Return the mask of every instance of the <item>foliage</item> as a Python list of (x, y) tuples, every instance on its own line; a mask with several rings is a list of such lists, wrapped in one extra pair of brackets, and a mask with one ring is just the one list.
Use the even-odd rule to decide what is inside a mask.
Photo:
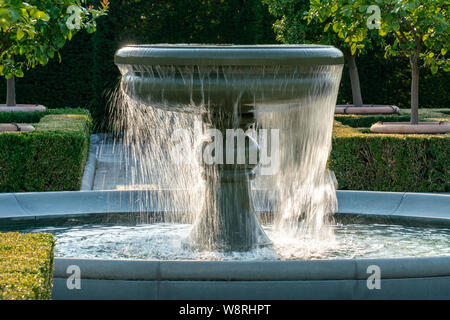
[(88, 115), (78, 114), (45, 115), (35, 126), (36, 130), (31, 132), (10, 132), (0, 133), (0, 192), (60, 191), (71, 190), (79, 190), (89, 148), (91, 120)]
[[(188, 1), (170, 0), (122, 0), (111, 2), (110, 13), (99, 20), (99, 29), (91, 38), (88, 56), (78, 47), (74, 47), (71, 56), (75, 59), (80, 59), (75, 54), (80, 54), (83, 59), (91, 58), (86, 63), (92, 66), (92, 72), (87, 72), (82, 68), (76, 70), (77, 76), (84, 80), (78, 83), (86, 89), (82, 95), (78, 94), (79, 90), (76, 86), (68, 92), (76, 99), (86, 98), (75, 105), (92, 106), (91, 111), (93, 116), (97, 121), (97, 130), (106, 130), (102, 126), (107, 127), (107, 104), (109, 92), (114, 89), (118, 82), (119, 76), (118, 70), (114, 63), (114, 52), (125, 44), (178, 43), (259, 44), (275, 43), (275, 39), (272, 29), (273, 19), (260, 0), (192, 0)], [(90, 87), (86, 88), (89, 83)]]
[[(336, 114), (334, 118), (342, 124), (355, 128), (369, 128), (373, 124), (377, 122), (406, 122), (410, 121), (410, 115), (407, 110), (402, 110), (399, 115), (363, 115), (341, 114)], [(450, 111), (442, 109), (421, 109), (420, 112), (422, 121), (450, 121), (450, 116), (449, 118)]]
[(362, 190), (385, 191), (414, 192), (450, 192), (450, 135), (405, 135), (383, 134), (365, 134), (335, 121), (332, 139), (333, 143), (329, 162), (329, 166), (334, 172), (338, 181), (338, 188), (344, 190)]
[(316, 13), (322, 19), (330, 19), (334, 29), (338, 36), (348, 42), (353, 49), (363, 44), (369, 32), (366, 21), (371, 17), (367, 10), (373, 3), (380, 8), (380, 16), (378, 33), (385, 38), (386, 46), (386, 56), (395, 56), (400, 55), (422, 61), (423, 66), (428, 66), (434, 74), (440, 66), (446, 71), (450, 70), (450, 63), (446, 56), (450, 35), (447, 21), (447, 17), (449, 4), (448, 0), (375, 0), (375, 2), (371, 0), (311, 0), (316, 8)]
[(34, 300), (38, 299), (51, 300), (53, 264), (53, 253), (55, 241), (51, 234), (22, 234), (16, 232), (12, 233), (0, 233), (0, 300)]
[(402, 115), (356, 115), (338, 114), (340, 115), (335, 115), (335, 119), (344, 125), (347, 125), (354, 128), (368, 128), (373, 124), (380, 121), (385, 122), (395, 122), (410, 121), (410, 115), (400, 114)]
[(62, 108), (60, 109), (48, 109), (43, 112), (39, 111), (29, 112), (0, 112), (0, 123), (38, 123), (41, 119), (43, 117), (47, 115), (54, 114), (80, 114), (89, 115), (89, 111), (85, 109), (79, 108)]
[(45, 65), (56, 55), (61, 59), (59, 51), (78, 30), (85, 29), (90, 33), (96, 30), (96, 19), (105, 14), (108, 9), (108, 0), (101, 1), (101, 8), (95, 10), (93, 6), (84, 7), (86, 0), (30, 0), (26, 2), (18, 0), (0, 0), (0, 75), (10, 79), (13, 75), (17, 77), (23, 77), (25, 70), (40, 65)]
[(268, 4), (269, 10), (274, 16), (278, 18), (274, 25), (274, 29), (277, 35), (277, 39), (284, 43), (316, 43), (331, 44), (352, 55), (365, 52), (365, 49), (370, 48), (373, 35), (369, 35), (360, 30), (352, 36), (358, 37), (359, 41), (357, 45), (353, 46), (349, 39), (344, 39), (335, 33), (337, 26), (332, 24), (331, 15), (325, 14), (329, 12), (333, 13), (337, 11), (336, 5), (332, 6), (327, 5), (322, 7), (321, 3), (317, 1), (299, 0), (262, 0)]
[[(39, 66), (27, 72), (27, 76), (16, 80), (17, 103), (39, 103), (51, 108), (58, 108), (62, 106), (89, 108), (98, 130), (105, 130), (102, 125), (107, 127), (105, 111), (108, 92), (117, 84), (119, 73), (113, 61), (115, 50), (127, 43), (228, 43), (247, 44), (274, 43), (276, 39), (272, 27), (275, 19), (260, 1), (223, 0), (220, 5), (210, 5), (203, 8), (200, 4), (203, 0), (182, 1), (176, 0), (116, 0), (111, 2), (108, 15), (100, 17), (97, 21), (97, 31), (91, 34), (79, 31), (60, 51), (63, 63), (58, 63), (58, 59), (51, 60), (45, 67)], [(408, 61), (397, 56), (384, 59), (384, 48), (377, 45), (367, 54), (358, 56), (358, 68), (361, 73), (361, 88), (365, 103), (384, 104), (394, 104), (402, 108), (410, 108), (409, 97), (410, 78)], [(450, 95), (446, 94), (450, 80), (450, 73), (438, 73), (433, 75), (429, 69), (421, 72), (420, 88), (421, 94), (421, 108), (444, 108), (450, 106)], [(338, 100), (339, 104), (352, 103), (352, 95), (348, 79), (348, 71), (345, 67)], [(6, 82), (0, 80), (0, 101), (5, 100)], [(326, 32), (337, 37), (331, 29)], [(167, 12), (163, 10), (164, 6), (171, 7)], [(306, 26), (308, 21), (302, 20), (302, 25)], [(300, 36), (295, 43), (303, 42)], [(213, 4), (219, 0), (207, 0)], [(295, 36), (294, 28), (291, 35)]]

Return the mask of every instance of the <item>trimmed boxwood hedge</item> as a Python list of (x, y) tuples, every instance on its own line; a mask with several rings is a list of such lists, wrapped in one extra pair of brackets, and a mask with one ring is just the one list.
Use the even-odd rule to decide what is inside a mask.
[(43, 112), (39, 111), (31, 112), (0, 112), (0, 123), (38, 123), (44, 116), (52, 114), (82, 114), (90, 116), (90, 112), (86, 109), (80, 108), (61, 108), (59, 109), (48, 109)]
[(351, 127), (358, 128), (369, 127), (373, 124), (380, 121), (385, 122), (410, 122), (410, 114), (401, 114), (399, 115), (335, 115), (335, 119), (344, 125), (347, 125)]
[(416, 192), (450, 192), (450, 135), (406, 135), (362, 133), (355, 129), (335, 121), (332, 142), (332, 149), (329, 161), (329, 166), (334, 172), (338, 181), (338, 188), (342, 190), (362, 190)]
[(55, 241), (52, 235), (43, 233), (35, 234), (23, 234), (15, 232), (13, 233), (0, 233), (0, 300), (28, 300), (43, 299), (47, 300), (51, 299), (53, 265), (53, 253)]
[[(383, 122), (410, 122), (410, 116), (409, 112), (403, 109), (400, 114), (384, 115), (365, 115), (343, 114), (336, 114), (334, 119), (345, 125), (355, 128), (369, 128), (373, 124), (380, 121)], [(450, 118), (448, 117), (449, 111), (445, 109), (419, 109), (419, 115), (420, 121), (450, 121)]]
[(79, 190), (89, 147), (90, 134), (92, 121), (88, 114), (45, 115), (35, 126), (36, 130), (31, 132), (18, 132), (0, 133), (0, 192), (62, 191), (69, 190)]

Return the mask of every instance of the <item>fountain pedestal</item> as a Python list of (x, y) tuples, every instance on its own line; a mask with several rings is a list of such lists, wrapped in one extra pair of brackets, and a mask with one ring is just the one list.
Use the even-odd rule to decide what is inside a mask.
[[(311, 104), (311, 97), (326, 104), (326, 96), (336, 97), (339, 80), (335, 75), (340, 74), (343, 63), (343, 53), (333, 47), (309, 45), (288, 45), (278, 46), (272, 45), (250, 46), (218, 45), (163, 45), (126, 46), (116, 52), (115, 62), (119, 67), (122, 75), (121, 88), (132, 99), (155, 108), (171, 111), (194, 113), (207, 113), (211, 127), (219, 130), (222, 134), (218, 139), (222, 146), (226, 145), (227, 129), (245, 129), (249, 122), (253, 121), (253, 117), (246, 118), (245, 114), (253, 112), (282, 112), (286, 114), (293, 108), (305, 107)], [(257, 163), (249, 162), (248, 151), (257, 149), (257, 144), (249, 138), (244, 163), (225, 161), (232, 149), (233, 155), (242, 154), (242, 150), (223, 148), (223, 163), (204, 164), (204, 176), (206, 180), (205, 203), (201, 212), (197, 215), (193, 230), (190, 236), (193, 244), (200, 249), (209, 249), (225, 251), (240, 251), (247, 250), (270, 243), (263, 231), (255, 215), (250, 195), (249, 180)], [(327, 112), (332, 118), (332, 109)], [(331, 125), (327, 130), (331, 131)]]
[[(254, 139), (244, 133), (248, 126), (254, 121), (252, 116), (247, 115), (238, 119), (239, 128), (233, 129), (233, 118), (225, 115), (215, 115), (210, 118), (211, 127), (217, 130), (221, 135), (214, 137), (220, 141), (205, 142), (211, 146), (212, 142), (215, 146), (213, 152), (218, 152), (218, 148), (222, 148), (221, 156), (215, 159), (216, 163), (204, 164), (204, 178), (206, 182), (206, 193), (205, 202), (201, 212), (197, 217), (190, 238), (192, 245), (201, 250), (236, 251), (245, 251), (257, 247), (270, 245), (270, 241), (262, 229), (256, 216), (252, 199), (250, 195), (250, 180), (254, 175), (254, 170), (257, 165), (256, 161), (259, 157), (258, 145)], [(203, 147), (203, 156), (206, 150)], [(245, 153), (245, 157), (241, 156)]]

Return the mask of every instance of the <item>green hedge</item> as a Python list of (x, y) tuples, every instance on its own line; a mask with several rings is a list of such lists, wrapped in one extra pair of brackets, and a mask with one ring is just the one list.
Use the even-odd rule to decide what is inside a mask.
[(53, 253), (55, 241), (51, 234), (22, 234), (16, 233), (0, 233), (0, 300), (28, 300), (43, 299), (47, 300), (51, 299), (53, 265)]
[(39, 111), (29, 112), (0, 112), (0, 123), (38, 123), (44, 116), (52, 114), (76, 114), (91, 115), (87, 109), (77, 108), (62, 108), (60, 109), (48, 109), (43, 112)]
[(88, 153), (91, 124), (91, 116), (84, 114), (64, 114), (60, 115), (46, 115), (35, 125), (36, 131), (19, 133), (14, 132), (6, 133), (0, 133), (0, 192), (60, 191), (80, 189), (83, 172)]
[(383, 134), (366, 134), (335, 121), (333, 136), (333, 144), (329, 162), (329, 166), (334, 172), (338, 181), (338, 188), (342, 190), (401, 191), (406, 192), (450, 192), (450, 135), (405, 135)]
[[(76, 34), (70, 42), (61, 50), (62, 64), (56, 58), (46, 66), (27, 71), (24, 78), (17, 79), (17, 103), (39, 103), (51, 108), (63, 106), (88, 108), (93, 116), (98, 131), (106, 129), (108, 124), (105, 119), (107, 94), (118, 83), (119, 73), (113, 61), (115, 50), (128, 43), (218, 43), (253, 44), (272, 43), (276, 42), (272, 26), (275, 20), (261, 0), (222, 0), (194, 0), (187, 1), (171, 0), (124, 0), (111, 2), (111, 9), (108, 15), (99, 19), (97, 32), (90, 35), (83, 32)], [(358, 69), (360, 73), (361, 87), (364, 102), (368, 104), (393, 104), (403, 108), (409, 108), (410, 94), (410, 68), (407, 59), (392, 58), (385, 60), (383, 48), (376, 48), (366, 55), (357, 58)], [(421, 72), (420, 87), (420, 105), (424, 108), (441, 108), (450, 106), (450, 95), (446, 94), (450, 80), (450, 73), (440, 72), (434, 76), (426, 69)], [(339, 104), (352, 103), (351, 88), (347, 68), (344, 69), (338, 100)], [(6, 81), (0, 79), (0, 103), (6, 99)], [(98, 5), (98, 1), (92, 1), (93, 5)]]
[[(77, 33), (61, 52), (62, 64), (55, 58), (45, 67), (40, 66), (26, 72), (24, 78), (16, 79), (17, 103), (39, 103), (51, 108), (62, 106), (89, 108), (99, 131), (108, 126), (105, 121), (106, 105), (106, 95), (117, 83), (119, 72), (113, 61), (115, 51), (126, 43), (227, 43), (244, 44), (275, 43), (275, 36), (272, 30), (273, 18), (260, 0), (222, 0), (192, 0), (188, 1), (170, 0), (125, 0), (121, 1), (110, 1), (109, 15), (99, 18), (97, 32), (90, 35), (84, 32)], [(6, 99), (6, 81), (0, 79), (0, 103)], [(99, 1), (93, 0), (92, 4), (97, 6)]]
[[(409, 110), (402, 109), (400, 114), (388, 115), (362, 115), (340, 114), (335, 114), (335, 119), (344, 125), (347, 125), (354, 128), (369, 128), (373, 124), (380, 121), (383, 122), (410, 122), (410, 117)], [(421, 121), (450, 121), (449, 111), (445, 109), (419, 109), (419, 117)]]
[(410, 115), (404, 114), (399, 115), (335, 115), (335, 119), (344, 125), (347, 125), (354, 128), (365, 128), (369, 127), (373, 124), (380, 121), (385, 122), (410, 122)]

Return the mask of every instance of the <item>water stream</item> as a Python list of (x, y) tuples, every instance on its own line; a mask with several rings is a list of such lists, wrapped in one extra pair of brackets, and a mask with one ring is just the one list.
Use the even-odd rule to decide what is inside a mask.
[[(342, 69), (341, 65), (311, 67), (289, 66), (245, 67), (153, 66), (119, 65), (123, 77), (120, 85), (110, 98), (112, 128), (116, 135), (115, 145), (127, 168), (127, 182), (121, 189), (138, 189), (143, 191), (134, 203), (145, 213), (156, 199), (150, 199), (145, 191), (151, 189), (186, 190), (190, 192), (173, 192), (157, 201), (159, 207), (178, 212), (174, 220), (193, 225), (193, 242), (205, 242), (208, 249), (215, 248), (211, 243), (218, 242), (241, 227), (240, 234), (251, 234), (233, 241), (247, 241), (250, 248), (264, 240), (260, 231), (247, 230), (259, 228), (259, 223), (253, 223), (253, 203), (264, 202), (276, 212), (273, 231), (295, 239), (310, 239), (311, 244), (320, 241), (332, 244), (335, 240), (331, 224), (336, 205), (335, 183), (326, 166), (331, 146), (331, 135), (335, 103)], [(252, 158), (247, 139), (244, 148), (229, 148), (225, 138), (227, 129), (244, 131), (259, 144), (259, 154)], [(225, 170), (228, 176), (251, 176), (251, 189), (240, 183), (234, 182), (226, 185), (222, 182)], [(213, 145), (211, 157), (224, 161), (218, 165), (205, 167), (205, 144), (208, 140)], [(234, 163), (230, 165), (226, 162), (230, 152), (246, 152), (245, 163)], [(267, 189), (267, 196), (257, 197), (253, 190)], [(211, 136), (213, 129), (219, 129), (224, 139)], [(223, 150), (219, 151), (217, 142), (223, 143)], [(251, 158), (260, 161), (249, 164)], [(234, 224), (228, 232), (228, 224)], [(251, 197), (247, 201), (246, 192)]]

